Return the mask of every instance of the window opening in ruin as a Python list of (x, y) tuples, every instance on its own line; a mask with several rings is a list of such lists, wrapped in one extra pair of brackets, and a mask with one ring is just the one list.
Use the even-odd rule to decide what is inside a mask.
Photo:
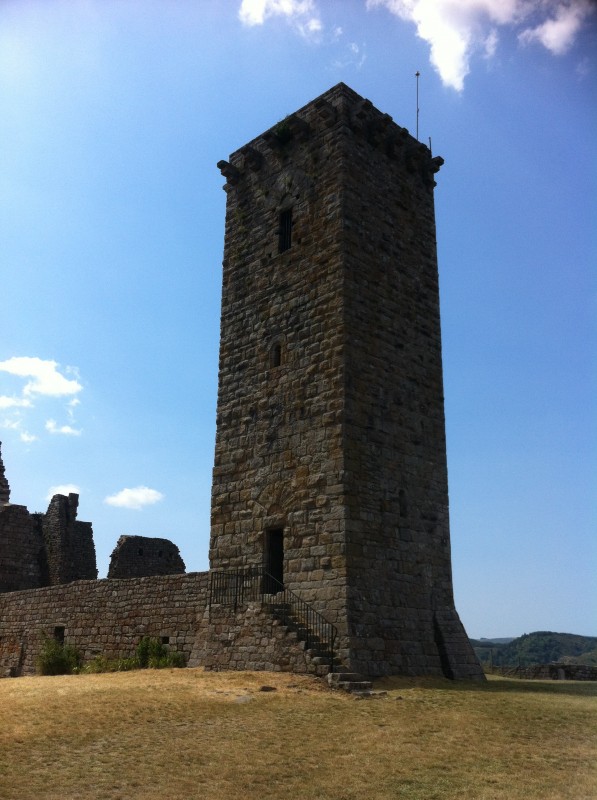
[(161, 643), (164, 645), (168, 645), (170, 637), (168, 636), (162, 636), (161, 639)]
[(280, 213), (279, 220), (279, 253), (284, 252), (291, 248), (292, 238), (292, 209), (288, 209)]
[(283, 528), (276, 528), (265, 531), (265, 570), (264, 593), (275, 593), (281, 590), (283, 583), (284, 576), (283, 565), (284, 554), (283, 541)]
[(275, 368), (280, 366), (282, 361), (282, 349), (280, 343), (274, 343), (270, 350), (270, 368)]
[(143, 556), (143, 548), (138, 548), (138, 554), (139, 556)]
[(54, 639), (59, 645), (64, 645), (65, 635), (65, 626), (54, 626)]

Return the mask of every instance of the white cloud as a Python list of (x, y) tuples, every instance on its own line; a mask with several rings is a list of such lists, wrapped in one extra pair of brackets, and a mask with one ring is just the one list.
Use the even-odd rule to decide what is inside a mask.
[(339, 57), (334, 60), (333, 64), (336, 69), (345, 69), (348, 67), (353, 67), (359, 70), (363, 65), (366, 59), (365, 45), (361, 46), (354, 42), (351, 42), (346, 45), (344, 52)]
[(31, 407), (32, 405), (30, 399), (5, 396), (0, 396), (0, 409), (14, 408), (21, 407)]
[(570, 48), (585, 19), (596, 9), (592, 0), (543, 0), (539, 4), (533, 0), (440, 0), (367, 0), (367, 8), (382, 6), (397, 16), (416, 25), (418, 36), (430, 44), (430, 60), (444, 84), (459, 91), (463, 89), (464, 79), (470, 70), (470, 59), (474, 53), (480, 51), (489, 59), (495, 54), (498, 43), (498, 26), (516, 28), (533, 17), (536, 24), (523, 30), (518, 36), (522, 43), (538, 42), (557, 56)]
[(57, 434), (66, 435), (77, 436), (81, 435), (82, 431), (77, 429), (72, 428), (70, 425), (66, 425), (58, 426), (54, 419), (49, 419), (45, 425), (45, 429), (51, 434)]
[(239, 12), (239, 17), (242, 23), (248, 26), (261, 25), (269, 18), (275, 16), (282, 16), (294, 24), (298, 31), (307, 38), (316, 37), (324, 28), (313, 0), (242, 0)]
[(12, 419), (4, 418), (0, 424), (0, 427), (7, 429), (11, 429), (16, 430), (20, 428), (21, 424), (21, 419)]
[(552, 10), (554, 15), (535, 27), (524, 30), (519, 36), (520, 41), (524, 43), (538, 42), (554, 54), (561, 55), (569, 50), (586, 17), (588, 17), (592, 10), (589, 0), (578, 0), (568, 3), (561, 2)]
[(21, 429), (24, 422), (32, 423), (31, 415), (35, 413), (34, 409), (45, 399), (65, 399), (68, 424), (59, 426), (54, 419), (48, 419), (44, 426), (48, 433), (75, 436), (81, 435), (82, 431), (75, 427), (74, 409), (81, 403), (77, 395), (83, 390), (76, 368), (69, 367), (61, 368), (57, 362), (36, 357), (13, 357), (0, 362), (0, 373), (7, 373), (23, 380), (20, 397), (15, 394), (0, 394), (0, 411), (6, 411), (6, 418), (0, 422), (0, 427), (9, 428), (19, 431), (21, 441), (29, 443), (39, 438)]
[[(20, 377), (33, 378), (25, 384), (23, 391), (24, 396), (36, 394), (58, 397), (77, 394), (84, 387), (75, 379), (68, 379), (58, 371), (59, 364), (54, 361), (45, 360), (35, 357), (13, 357), (0, 363), (0, 370)], [(72, 368), (67, 368), (67, 372), (75, 372)]]
[(140, 486), (135, 488), (126, 488), (115, 494), (105, 498), (104, 503), (112, 506), (133, 509), (141, 509), (143, 506), (155, 504), (163, 499), (164, 495), (158, 491), (144, 486)]
[(67, 496), (72, 493), (76, 494), (80, 494), (80, 487), (74, 484), (64, 484), (50, 487), (47, 494), (46, 499), (49, 502), (54, 495), (58, 494)]

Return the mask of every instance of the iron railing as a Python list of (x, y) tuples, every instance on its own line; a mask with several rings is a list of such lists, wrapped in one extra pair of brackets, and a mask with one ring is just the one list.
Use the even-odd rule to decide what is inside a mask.
[(337, 628), (295, 593), (285, 587), (283, 583), (259, 566), (218, 571), (210, 570), (209, 608), (215, 604), (230, 606), (236, 611), (238, 607), (252, 601), (261, 603), (277, 619), (284, 625), (295, 631), (299, 639), (305, 642), (305, 649), (314, 650), (329, 659), (331, 673), (334, 669), (334, 651), (337, 634)]

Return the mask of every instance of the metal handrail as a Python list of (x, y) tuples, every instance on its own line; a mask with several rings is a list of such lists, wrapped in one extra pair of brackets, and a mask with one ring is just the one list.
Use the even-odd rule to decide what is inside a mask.
[(214, 604), (230, 605), (236, 611), (239, 606), (251, 601), (258, 601), (269, 608), (272, 613), (285, 625), (297, 629), (301, 638), (306, 642), (306, 649), (312, 649), (314, 645), (324, 652), (329, 653), (330, 663), (330, 672), (334, 672), (334, 648), (337, 635), (337, 628), (295, 593), (285, 587), (283, 583), (259, 566), (253, 566), (246, 568), (210, 571), (209, 608)]

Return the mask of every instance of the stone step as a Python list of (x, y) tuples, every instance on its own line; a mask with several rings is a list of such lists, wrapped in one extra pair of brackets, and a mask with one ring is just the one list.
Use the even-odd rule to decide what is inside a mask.
[(325, 665), (328, 666), (331, 664), (331, 660), (329, 656), (321, 655), (314, 655), (310, 657), (312, 663), (317, 666)]
[(346, 691), (351, 693), (356, 692), (370, 692), (372, 688), (372, 681), (341, 681), (336, 684), (336, 688), (342, 689)]
[(327, 676), (328, 684), (333, 687), (334, 686), (341, 682), (361, 682), (365, 680), (364, 676), (358, 673), (356, 673), (339, 670), (338, 671), (331, 673)]

